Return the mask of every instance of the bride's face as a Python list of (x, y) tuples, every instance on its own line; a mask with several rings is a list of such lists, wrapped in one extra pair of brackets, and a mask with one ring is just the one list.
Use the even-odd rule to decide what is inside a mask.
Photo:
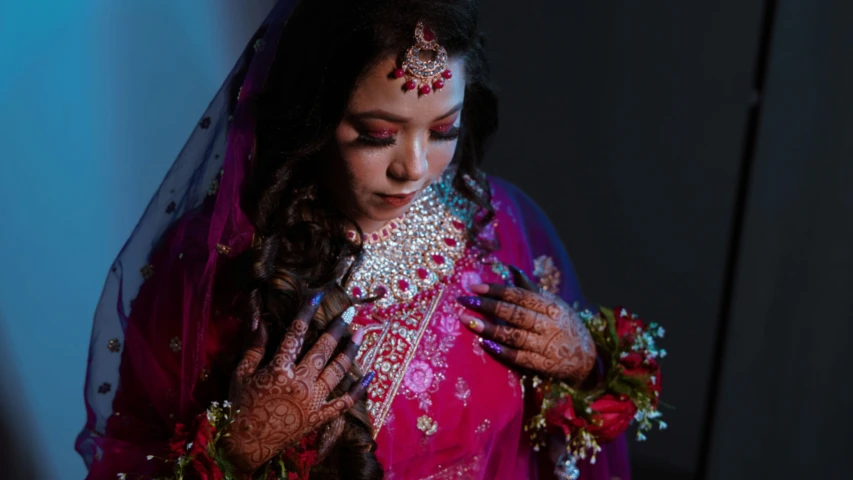
[(451, 61), (448, 67), (454, 75), (441, 90), (424, 95), (414, 91), (403, 92), (404, 78), (394, 79), (391, 74), (397, 67), (395, 59), (391, 55), (366, 74), (356, 87), (343, 118), (335, 132), (339, 155), (334, 159), (330, 177), (332, 190), (337, 202), (359, 225), (365, 232), (375, 231), (391, 220), (406, 212), (417, 194), (439, 178), (452, 160), (457, 144), (465, 86), (463, 61)]

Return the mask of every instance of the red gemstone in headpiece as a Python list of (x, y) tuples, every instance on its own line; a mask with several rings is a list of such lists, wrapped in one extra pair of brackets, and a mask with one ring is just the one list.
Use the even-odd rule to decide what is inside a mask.
[(401, 78), (404, 76), (404, 72), (402, 68), (396, 68), (398, 69), (394, 70), (393, 74), (395, 78)]
[(441, 73), (441, 75), (446, 79), (450, 79), (452, 76), (452, 72), (448, 69)]
[(434, 34), (428, 26), (425, 26), (423, 30), (423, 37), (425, 41), (430, 42), (434, 40)]
[(425, 94), (423, 95), (429, 94), (431, 90), (429, 85), (423, 85), (420, 89), (421, 94)]

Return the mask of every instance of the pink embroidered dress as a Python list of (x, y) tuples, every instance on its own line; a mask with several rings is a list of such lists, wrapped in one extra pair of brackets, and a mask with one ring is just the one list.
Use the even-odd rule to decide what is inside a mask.
[[(148, 455), (165, 456), (178, 425), (191, 425), (213, 401), (226, 400), (232, 371), (242, 351), (246, 319), (237, 305), (240, 292), (229, 291), (232, 259), (250, 247), (254, 231), (240, 205), (241, 190), (252, 159), (254, 132), (252, 101), (261, 90), (293, 1), (281, 0), (250, 44), (187, 143), (109, 273), (93, 325), (85, 390), (87, 419), (75, 446), (90, 469), (88, 478), (114, 480), (120, 472), (131, 478), (148, 478), (169, 473), (160, 462), (147, 460)], [(497, 216), (483, 235), (498, 241), (499, 249), (485, 254), (466, 241), (468, 222), (464, 201), (442, 181), (424, 193), (405, 216), (368, 239), (364, 261), (346, 287), (354, 298), (386, 290), (383, 300), (362, 307), (354, 321), (368, 328), (357, 361), (378, 375), (369, 388), (367, 401), (376, 434), (379, 458), (388, 479), (552, 479), (554, 470), (546, 454), (532, 451), (522, 426), (531, 392), (522, 389), (519, 375), (484, 352), (473, 334), (458, 321), (463, 308), (454, 301), (472, 283), (508, 281), (506, 266), (514, 265), (571, 304), (583, 300), (568, 256), (544, 213), (527, 197), (510, 184), (492, 178), (492, 200)], [(624, 435), (601, 451), (596, 464), (580, 464), (582, 480), (629, 479)]]
[[(500, 479), (549, 478), (551, 466), (541, 472), (536, 452), (532, 452), (523, 428), (526, 396), (519, 373), (496, 361), (482, 349), (478, 340), (458, 319), (466, 310), (454, 300), (469, 293), (466, 286), (482, 282), (505, 283), (510, 277), (506, 265), (516, 265), (550, 291), (558, 292), (569, 304), (581, 301), (577, 282), (567, 256), (542, 211), (511, 184), (492, 179), (493, 200), (497, 216), (483, 235), (497, 240), (501, 249), (485, 254), (466, 242), (467, 229), (458, 195), (436, 188), (418, 200), (402, 220), (394, 222), (368, 241), (366, 260), (347, 287), (353, 297), (383, 290), (390, 292), (380, 303), (363, 307), (354, 321), (368, 329), (358, 360), (364, 368), (378, 373), (368, 392), (368, 409), (372, 416), (379, 448), (377, 453), (389, 479), (454, 478)], [(595, 465), (583, 465), (584, 478), (629, 478), (624, 449), (624, 439), (608, 447)]]

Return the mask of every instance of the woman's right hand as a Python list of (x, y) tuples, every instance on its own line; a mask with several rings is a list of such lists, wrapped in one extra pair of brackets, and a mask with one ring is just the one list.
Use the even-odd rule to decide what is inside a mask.
[(348, 325), (340, 316), (334, 319), (324, 333), (297, 365), (296, 360), (301, 349), (311, 320), (319, 308), (323, 293), (317, 295), (304, 305), (289, 329), (271, 362), (266, 366), (258, 368), (264, 355), (267, 338), (266, 326), (260, 322), (252, 344), (237, 367), (233, 376), (230, 397), (236, 413), (228, 435), (223, 438), (224, 452), (230, 461), (243, 472), (253, 472), (272, 457), (298, 441), (305, 435), (348, 411), (363, 394), (374, 374), (369, 374), (353, 385), (349, 392), (333, 400), (325, 400), (348, 372), (363, 338), (363, 331), (356, 332), (347, 348), (328, 363)]

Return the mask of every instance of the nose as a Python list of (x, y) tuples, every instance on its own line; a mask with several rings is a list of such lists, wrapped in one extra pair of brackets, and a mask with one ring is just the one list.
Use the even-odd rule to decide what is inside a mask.
[(423, 179), (428, 173), (429, 167), (426, 143), (420, 139), (414, 138), (400, 145), (399, 149), (388, 169), (388, 175), (395, 180), (402, 182), (417, 182)]

